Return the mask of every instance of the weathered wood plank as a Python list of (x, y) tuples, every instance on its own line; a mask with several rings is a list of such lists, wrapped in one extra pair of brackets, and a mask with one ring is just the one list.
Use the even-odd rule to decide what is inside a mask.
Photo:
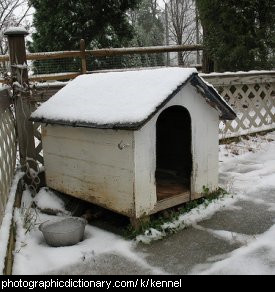
[[(12, 275), (13, 266), (14, 258), (14, 252), (16, 241), (16, 231), (14, 219), (12, 219), (11, 226), (10, 225), (9, 239), (8, 243), (7, 252), (5, 260), (5, 265), (3, 273), (5, 275)], [(21, 180), (19, 180), (17, 187), (15, 201), (14, 203), (14, 207), (20, 208), (21, 204), (21, 200), (23, 191), (22, 185), (23, 185)]]
[(9, 54), (11, 66), (11, 74), (14, 79), (22, 86), (25, 90), (24, 94), (20, 92), (14, 92), (15, 102), (15, 109), (17, 124), (16, 122), (19, 142), (19, 149), (21, 165), (26, 167), (28, 161), (30, 167), (35, 169), (35, 164), (29, 159), (36, 159), (36, 156), (34, 140), (34, 131), (32, 122), (29, 121), (29, 118), (32, 112), (32, 106), (28, 99), (30, 96), (28, 92), (28, 84), (29, 84), (27, 67), (25, 66), (27, 62), (26, 58), (25, 35), (28, 34), (24, 32), (15, 34), (11, 31), (5, 34), (8, 38), (9, 48)]
[[(75, 160), (75, 164), (74, 167), (77, 167), (77, 162), (86, 165), (86, 167), (90, 167), (89, 174), (100, 175), (117, 171), (123, 172), (123, 176), (127, 176), (127, 172), (132, 172), (134, 167), (132, 159), (133, 151), (133, 132), (116, 131), (118, 132), (113, 131), (113, 135), (100, 135), (97, 130), (91, 129), (84, 129), (86, 133), (87, 137), (84, 137), (77, 133), (83, 129), (71, 128), (69, 127), (61, 129), (66, 135), (66, 139), (64, 134), (59, 137), (50, 135), (58, 127), (54, 127), (51, 131), (47, 131), (48, 135), (43, 129), (43, 144), (47, 152), (47, 155), (54, 155), (56, 159), (62, 160), (64, 159)], [(129, 146), (120, 151), (118, 146), (121, 141)], [(101, 173), (102, 168), (107, 170)]]
[(69, 72), (67, 73), (50, 74), (40, 75), (34, 75), (29, 77), (29, 80), (33, 82), (53, 81), (60, 80), (70, 80), (75, 78), (82, 74), (78, 72)]
[[(44, 159), (45, 163), (47, 185), (58, 190), (90, 202), (95, 203), (107, 208), (129, 216), (134, 215), (134, 163), (133, 134), (132, 132), (104, 130), (105, 136), (96, 129), (86, 129), (66, 127), (46, 126), (43, 132)], [(120, 150), (118, 146), (122, 139), (129, 147)]]
[(81, 59), (81, 72), (82, 74), (86, 74), (87, 72), (87, 67), (86, 56), (85, 49), (86, 51), (85, 40), (83, 39), (81, 39), (80, 42)]
[[(173, 46), (159, 46), (147, 47), (117, 48), (113, 48), (93, 50), (86, 50), (85, 52), (86, 56), (90, 55), (98, 57), (105, 56), (114, 56), (132, 54), (137, 54), (160, 53), (173, 52), (188, 51), (192, 51), (203, 50), (203, 45), (175, 45)], [(82, 53), (80, 49), (80, 51), (63, 51), (49, 52), (31, 53), (27, 54), (27, 60), (43, 60), (56, 59), (82, 57)], [(2, 55), (0, 58), (0, 62), (9, 61), (9, 55)]]
[(86, 50), (86, 55), (89, 55), (97, 57), (110, 56), (128, 55), (137, 54), (145, 54), (160, 53), (175, 52), (192, 51), (203, 50), (203, 46), (201, 45), (176, 45), (172, 46), (162, 46), (142, 47), (120, 48), (103, 49), (93, 50)]
[(9, 61), (9, 55), (0, 55), (0, 62), (4, 62)]
[(68, 83), (64, 82), (64, 85), (51, 85), (40, 87), (36, 87), (32, 89), (32, 93), (30, 99), (30, 101), (35, 102), (44, 102), (46, 101), (54, 95)]
[(228, 74), (224, 73), (216, 74), (200, 74), (200, 76), (215, 86), (237, 85), (245, 85), (254, 84), (261, 83), (259, 84), (267, 83), (271, 83), (275, 82), (275, 71), (252, 72), (254, 71), (250, 72), (240, 73), (234, 73)]
[(8, 107), (4, 112), (0, 113), (0, 173), (0, 225), (4, 215), (6, 204), (8, 200), (8, 197), (11, 183), (13, 179), (16, 161), (16, 138), (15, 125), (12, 113)]
[(27, 60), (44, 60), (55, 59), (70, 58), (81, 57), (81, 52), (79, 51), (57, 51), (55, 52), (49, 52), (31, 53), (27, 54)]
[(6, 110), (10, 105), (11, 104), (11, 100), (8, 89), (3, 89), (1, 90), (0, 88), (0, 114)]
[(166, 209), (188, 202), (192, 199), (191, 198), (190, 192), (186, 192), (175, 196), (173, 196), (169, 198), (159, 201), (157, 203), (155, 207), (150, 213), (151, 214), (153, 214)]

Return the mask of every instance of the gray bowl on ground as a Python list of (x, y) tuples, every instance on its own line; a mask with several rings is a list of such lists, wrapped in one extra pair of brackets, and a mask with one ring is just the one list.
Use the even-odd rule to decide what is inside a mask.
[(83, 240), (84, 233), (87, 222), (86, 219), (77, 217), (68, 217), (66, 218), (59, 218), (54, 220), (50, 220), (40, 224), (39, 229), (43, 234), (45, 240), (47, 244), (54, 247), (69, 246), (74, 245)]

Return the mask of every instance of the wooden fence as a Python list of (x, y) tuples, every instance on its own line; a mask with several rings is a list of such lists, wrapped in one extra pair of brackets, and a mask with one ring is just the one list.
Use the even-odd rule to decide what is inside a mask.
[[(112, 48), (92, 50), (85, 50), (85, 41), (81, 39), (80, 44), (80, 51), (68, 51), (52, 52), (30, 53), (26, 54), (26, 61), (40, 61), (51, 60), (70, 59), (71, 63), (74, 60), (80, 59), (80, 64), (78, 72), (72, 72), (49, 74), (30, 75), (29, 80), (33, 82), (39, 82), (57, 80), (67, 80), (75, 78), (81, 74), (92, 73), (87, 68), (87, 58), (92, 56), (93, 57), (111, 57), (120, 56), (154, 54), (176, 52), (186, 52), (199, 51), (203, 49), (203, 45), (181, 45), (165, 46), (143, 47), (121, 48)], [(0, 55), (0, 63), (9, 62), (9, 55)], [(6, 82), (4, 78), (0, 78), (0, 82), (5, 83)]]
[(10, 105), (10, 100), (9, 91), (6, 89), (0, 89), (0, 227), (2, 222), (9, 193), (11, 184), (14, 176), (16, 161), (16, 151), (17, 147), (16, 138), (16, 131), (14, 117)]

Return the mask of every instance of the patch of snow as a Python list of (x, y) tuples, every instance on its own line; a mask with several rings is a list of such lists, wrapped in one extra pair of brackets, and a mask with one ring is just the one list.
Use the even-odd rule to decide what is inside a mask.
[[(89, 225), (86, 226), (84, 240), (76, 245), (67, 247), (61, 247), (57, 248), (49, 247), (45, 242), (42, 233), (36, 228), (25, 234), (22, 223), (22, 218), (19, 211), (16, 214), (16, 219), (18, 230), (16, 253), (13, 269), (13, 274), (17, 275), (38, 274), (47, 274), (51, 272), (55, 272), (69, 268), (82, 263), (84, 264), (92, 260), (97, 256), (110, 253), (120, 255), (136, 263), (141, 267), (148, 269), (154, 274), (165, 274), (162, 270), (158, 268), (150, 266), (145, 260), (143, 255), (134, 251), (135, 245), (134, 241), (128, 241), (118, 236), (111, 233)], [(45, 215), (40, 213), (39, 214), (38, 222), (44, 222), (55, 218), (57, 217)]]
[(5, 90), (10, 88), (8, 85), (1, 83), (0, 84), (0, 91)]
[[(244, 140), (234, 146), (242, 145), (252, 143), (257, 146), (255, 151), (251, 152), (247, 150), (240, 154), (231, 156), (230, 158), (223, 156), (219, 156), (224, 162), (220, 163), (220, 171), (224, 183), (231, 179), (233, 180), (232, 189), (240, 194), (240, 199), (269, 207), (268, 212), (274, 212), (275, 208), (274, 198), (275, 186), (275, 131), (263, 137), (259, 136), (251, 138), (247, 141)], [(252, 275), (275, 274), (274, 261), (275, 263), (275, 247), (274, 243), (275, 233), (275, 224), (267, 232), (250, 238), (243, 246), (224, 256), (224, 258), (216, 259), (214, 263), (199, 265), (192, 270), (192, 274), (229, 274)], [(208, 230), (216, 236), (230, 240), (230, 234), (228, 231)], [(247, 238), (238, 237), (240, 243)]]
[(256, 236), (252, 236), (244, 234), (240, 234), (235, 232), (223, 230), (214, 230), (209, 228), (205, 228), (199, 225), (193, 225), (193, 227), (199, 230), (206, 231), (211, 234), (215, 236), (216, 238), (224, 240), (228, 242), (232, 245), (235, 244), (239, 244), (246, 245), (256, 239)]
[[(12, 65), (13, 68), (22, 69), (20, 70), (28, 69), (28, 66), (25, 62), (24, 64), (20, 64)], [(14, 84), (17, 82), (12, 83)]]
[(148, 230), (142, 235), (138, 235), (136, 238), (136, 242), (141, 242), (147, 244), (151, 243), (153, 241), (166, 237), (168, 232), (181, 230), (189, 226), (191, 226), (203, 220), (209, 219), (211, 217), (218, 211), (223, 210), (221, 209), (226, 209), (238, 201), (238, 195), (227, 196), (213, 201), (206, 207), (205, 205), (201, 205), (193, 209), (189, 212), (178, 217), (178, 219), (171, 222), (165, 223), (161, 226), (161, 231), (152, 228)]
[(112, 124), (137, 123), (144, 120), (171, 94), (193, 74), (198, 72), (196, 69), (173, 68), (163, 68), (165, 69), (145, 70), (121, 72), (102, 73), (79, 76), (58, 92), (49, 100), (41, 105), (32, 115), (33, 118), (42, 118), (50, 120), (60, 120), (70, 122), (76, 122), (91, 123), (101, 125)]
[[(241, 140), (241, 143), (233, 144), (233, 152), (232, 149), (232, 145), (222, 145), (220, 146), (222, 150), (220, 157), (220, 179), (220, 183), (225, 187), (232, 183), (231, 190), (249, 198), (250, 200), (261, 199), (266, 201), (266, 196), (264, 196), (265, 192), (274, 192), (275, 186), (275, 159), (274, 155), (275, 151), (275, 131), (265, 136), (259, 136), (253, 137), (248, 140)], [(227, 158), (225, 155), (227, 151)]]
[(3, 33), (6, 35), (12, 35), (23, 34), (27, 35), (28, 33), (28, 32), (24, 27), (20, 26), (18, 27), (10, 27)]
[[(239, 137), (240, 141), (238, 143), (234, 142), (227, 144), (221, 144), (219, 147), (219, 158), (220, 162), (225, 162), (230, 159), (239, 157), (245, 154), (258, 152), (266, 149), (266, 147), (269, 147), (270, 142), (275, 141), (275, 134), (269, 133), (264, 136), (258, 135), (254, 137)], [(249, 165), (257, 168), (262, 167), (262, 163), (258, 164), (261, 160), (258, 161), (254, 159), (251, 161), (244, 161), (241, 165), (245, 164), (247, 166)], [(231, 164), (227, 164), (225, 167), (230, 169), (231, 168), (240, 167), (238, 160), (234, 160), (233, 160)], [(236, 163), (232, 165), (233, 161)]]
[(40, 83), (38, 82), (31, 85), (31, 88), (41, 89), (42, 88), (49, 88), (57, 86), (64, 86), (68, 84), (69, 82), (70, 81), (65, 82), (57, 81), (51, 81), (53, 82), (48, 82)]
[(4, 274), (3, 273), (4, 266), (8, 243), (10, 231), (10, 228), (13, 216), (13, 209), (16, 193), (17, 187), (19, 180), (23, 177), (24, 173), (20, 172), (15, 175), (15, 176), (11, 187), (8, 201), (6, 206), (5, 213), (0, 230), (0, 275)]
[(33, 198), (30, 191), (27, 189), (28, 190), (24, 190), (22, 195), (21, 206), (22, 209), (27, 209), (31, 208), (33, 202)]
[(275, 246), (274, 242), (275, 234), (275, 224), (266, 232), (247, 245), (235, 250), (227, 256), (227, 258), (219, 261), (211, 265), (205, 267), (201, 266), (198, 266), (193, 269), (192, 274), (200, 274), (207, 275), (211, 274), (230, 275), (274, 275), (275, 271), (274, 265), (275, 259)]
[(74, 72), (67, 72), (65, 73), (57, 73), (45, 74), (41, 74), (35, 75), (37, 74), (32, 75), (33, 78), (40, 78), (40, 80), (43, 80), (44, 77), (48, 77), (50, 75), (51, 77), (55, 77), (58, 79), (56, 80), (53, 80), (53, 82), (59, 82), (57, 81), (59, 79), (57, 78), (61, 76), (63, 77), (64, 75), (68, 76), (68, 80), (70, 76), (68, 75), (74, 75), (74, 77), (76, 73)]
[(47, 188), (42, 188), (35, 197), (34, 201), (37, 207), (42, 210), (49, 209), (61, 212), (62, 213), (66, 213), (65, 206), (64, 202), (53, 192), (51, 191)]
[(217, 72), (207, 73), (209, 74), (201, 73), (200, 76), (203, 77), (208, 77), (206, 76), (213, 77), (218, 76), (233, 75), (231, 76), (238, 75), (247, 75), (264, 74), (271, 74), (275, 73), (275, 71), (269, 70), (270, 71), (264, 70), (253, 70), (249, 71), (245, 71), (229, 72), (225, 72), (221, 73)]

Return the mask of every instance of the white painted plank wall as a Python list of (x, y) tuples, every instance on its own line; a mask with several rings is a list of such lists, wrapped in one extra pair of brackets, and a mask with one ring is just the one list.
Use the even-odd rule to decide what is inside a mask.
[[(52, 188), (109, 208), (123, 214), (132, 215), (134, 207), (133, 191), (134, 179), (134, 169), (133, 132), (127, 131), (118, 131), (52, 126), (48, 125), (42, 131), (47, 184)], [(118, 145), (121, 141), (129, 146), (120, 151)]]

